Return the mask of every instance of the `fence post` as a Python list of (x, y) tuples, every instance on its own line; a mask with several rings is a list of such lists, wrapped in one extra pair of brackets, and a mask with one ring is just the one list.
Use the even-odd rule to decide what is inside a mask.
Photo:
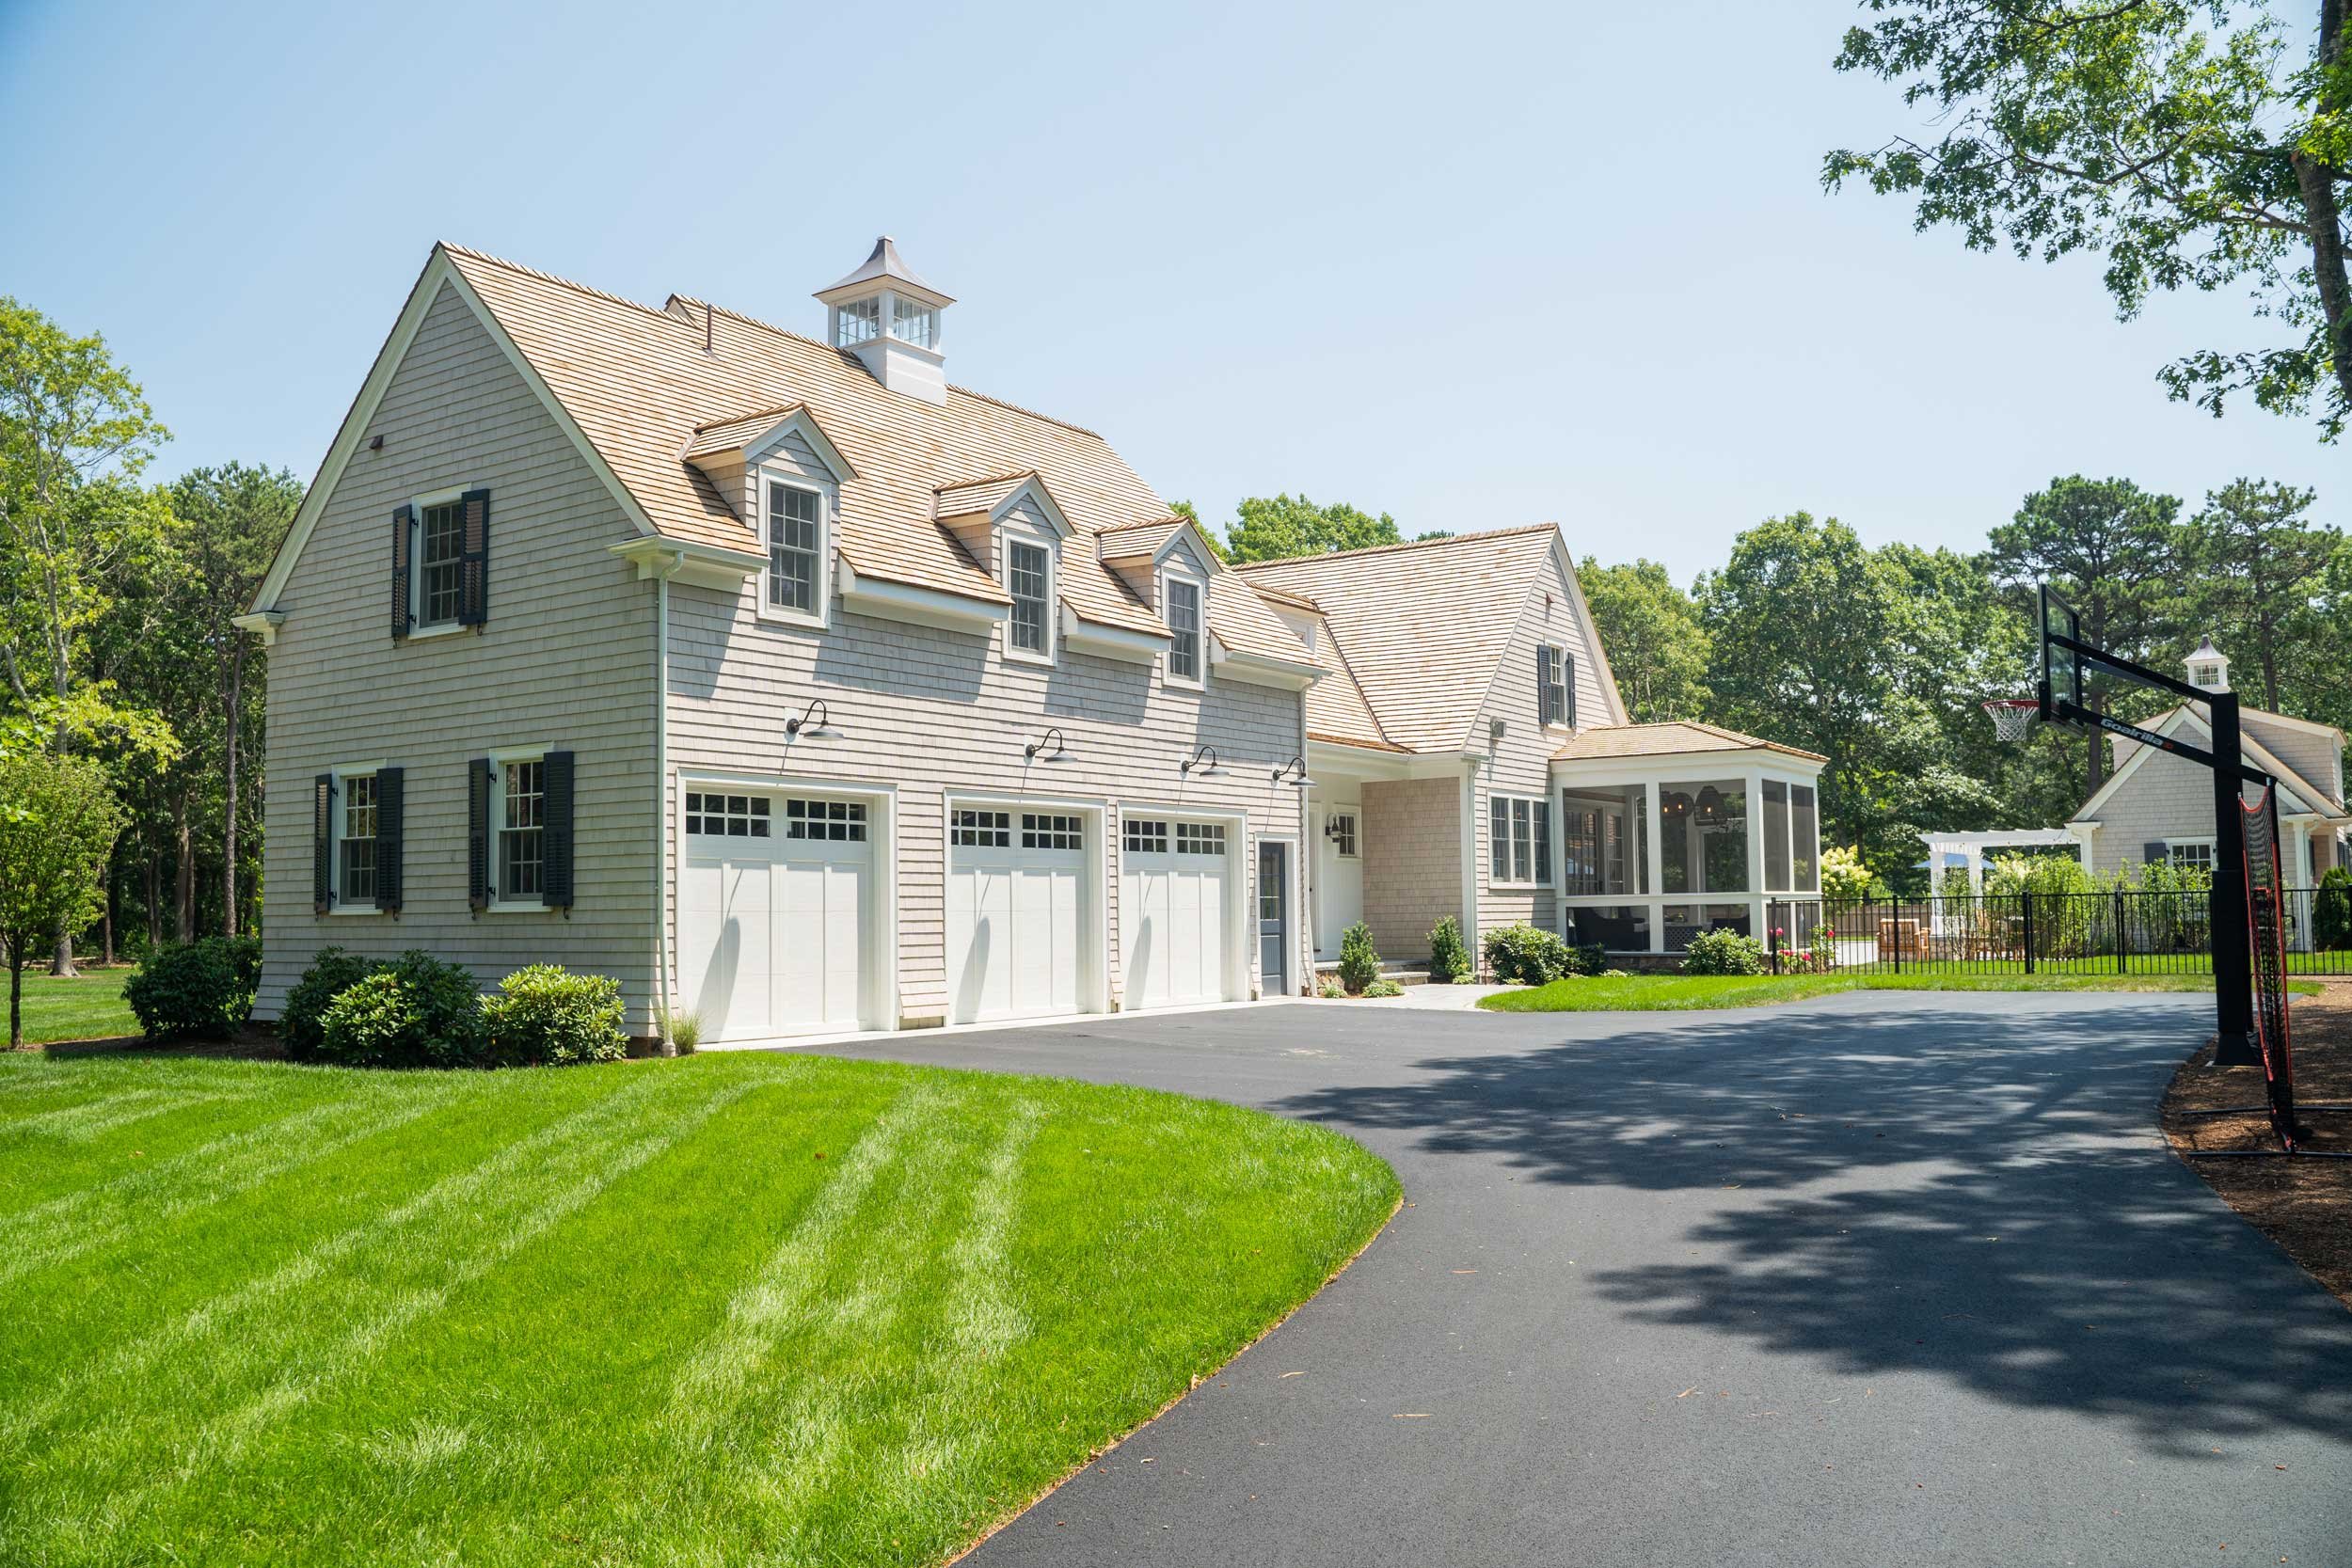
[(2033, 915), (2033, 895), (2030, 890), (2021, 892), (2023, 910), (2023, 940), (2025, 961), (2025, 973), (2030, 975), (2036, 973), (2035, 941)]
[(1891, 899), (1888, 906), (1889, 915), (1885, 923), (1892, 938), (1894, 974), (1900, 974), (1902, 966), (1902, 951), (1900, 905), (1899, 900)]
[(2117, 958), (2117, 973), (2121, 974), (2128, 973), (2126, 951), (2127, 947), (2125, 930), (2125, 895), (2120, 887), (2113, 892), (2116, 959)]
[(1781, 973), (1780, 953), (1780, 929), (1774, 919), (1772, 901), (1768, 899), (1763, 907), (1765, 920), (1768, 929), (1768, 941), (1772, 974), (1777, 975)]

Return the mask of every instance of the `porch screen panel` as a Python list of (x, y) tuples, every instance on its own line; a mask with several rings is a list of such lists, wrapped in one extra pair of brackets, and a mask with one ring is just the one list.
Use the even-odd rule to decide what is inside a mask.
[(1792, 813), (1791, 834), (1794, 862), (1793, 889), (1798, 892), (1814, 893), (1819, 891), (1818, 816), (1814, 787), (1801, 784), (1792, 786)]
[(1747, 840), (1749, 802), (1744, 780), (1661, 784), (1661, 859), (1666, 895), (1743, 893), (1752, 890)]
[(1791, 863), (1789, 840), (1789, 814), (1788, 784), (1784, 781), (1768, 780), (1763, 783), (1764, 809), (1765, 892), (1790, 891)]

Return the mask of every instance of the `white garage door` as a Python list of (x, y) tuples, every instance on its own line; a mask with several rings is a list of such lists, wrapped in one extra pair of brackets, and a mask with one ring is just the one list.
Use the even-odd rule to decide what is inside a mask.
[(679, 869), (679, 989), (697, 1013), (705, 1037), (718, 1041), (865, 1027), (874, 948), (869, 929), (875, 870), (866, 804), (841, 800), (693, 791), (686, 795), (684, 852)]
[(1085, 963), (1086, 818), (1076, 815), (957, 807), (949, 811), (946, 924), (949, 1018), (958, 1022), (1076, 1013), (1081, 1006)]
[(1120, 919), (1122, 935), (1122, 1008), (1129, 1009), (1229, 999), (1233, 993), (1228, 979), (1232, 933), (1229, 922), (1229, 892), (1236, 863), (1225, 824), (1131, 816), (1123, 820)]

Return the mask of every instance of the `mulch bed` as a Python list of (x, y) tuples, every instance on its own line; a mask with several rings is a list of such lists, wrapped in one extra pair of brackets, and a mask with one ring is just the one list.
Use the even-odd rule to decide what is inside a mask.
[[(2265, 1158), (2186, 1160), (2218, 1195), (2347, 1304), (2352, 1307), (2352, 1160)], [(2162, 1101), (2162, 1126), (2175, 1150), (2277, 1148), (2265, 1114), (2185, 1117), (2180, 1112), (2264, 1102), (2265, 1084), (2259, 1067), (2215, 1070), (2210, 1040), (2177, 1070)], [(2298, 1103), (2352, 1104), (2352, 984), (2329, 983), (2321, 996), (2296, 999), (2292, 1016), (2295, 1087)], [(2352, 1150), (2352, 1114), (2309, 1117), (2302, 1147), (2313, 1150)]]
[(70, 1056), (133, 1052), (150, 1052), (160, 1054), (265, 1060), (283, 1059), (284, 1052), (273, 1031), (263, 1025), (246, 1024), (230, 1039), (152, 1043), (138, 1036), (33, 1044), (21, 1048), (24, 1053)]

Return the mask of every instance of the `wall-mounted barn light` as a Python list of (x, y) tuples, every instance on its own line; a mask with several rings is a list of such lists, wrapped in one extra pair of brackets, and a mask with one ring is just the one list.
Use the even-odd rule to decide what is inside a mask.
[(788, 738), (797, 738), (805, 733), (813, 737), (828, 734), (829, 712), (824, 702), (820, 699), (811, 702), (801, 714), (787, 721), (786, 727)]
[(1290, 761), (1272, 772), (1272, 781), (1279, 784), (1287, 781), (1295, 787), (1304, 788), (1312, 786), (1314, 783), (1309, 775), (1302, 756), (1295, 756)]
[(1064, 738), (1058, 727), (1053, 727), (1038, 739), (1025, 745), (1025, 760), (1059, 760), (1067, 754)]
[(1192, 756), (1180, 763), (1180, 772), (1187, 777), (1197, 770), (1204, 777), (1221, 776), (1223, 772), (1216, 749), (1210, 745), (1200, 745)]

